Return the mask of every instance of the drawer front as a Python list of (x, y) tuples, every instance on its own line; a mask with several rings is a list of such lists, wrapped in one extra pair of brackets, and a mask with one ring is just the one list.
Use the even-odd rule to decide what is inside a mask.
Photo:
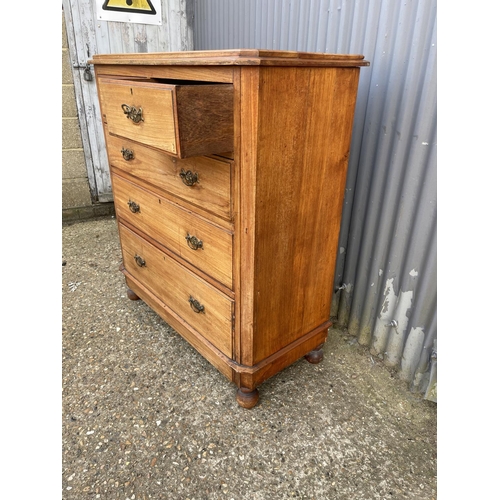
[(192, 205), (210, 212), (227, 220), (231, 220), (231, 162), (200, 156), (182, 160), (174, 158), (157, 150), (149, 148), (120, 137), (115, 137), (107, 134), (106, 138), (109, 161), (111, 165), (124, 171), (180, 198)]
[(190, 263), (228, 287), (232, 290), (232, 234), (225, 231), (179, 207), (165, 199), (139, 187), (114, 174), (113, 179), (113, 187), (115, 207), (118, 217), (126, 220), (146, 234), (160, 243)]
[(232, 151), (234, 146), (233, 86), (225, 84), (195, 84), (187, 82), (168, 83), (137, 81), (103, 78), (99, 79), (99, 91), (103, 117), (111, 134), (122, 136), (159, 149), (180, 158), (214, 154)]
[(100, 83), (100, 90), (102, 110), (110, 133), (129, 138), (147, 145), (153, 146), (176, 155), (178, 150), (174, 107), (174, 96), (175, 86), (139, 83), (135, 82), (103, 79)]
[(211, 286), (121, 224), (119, 224), (120, 237), (122, 248), (124, 266), (127, 271), (155, 294), (159, 299), (200, 333), (217, 348), (228, 357), (232, 358), (232, 325), (233, 303), (228, 297)]

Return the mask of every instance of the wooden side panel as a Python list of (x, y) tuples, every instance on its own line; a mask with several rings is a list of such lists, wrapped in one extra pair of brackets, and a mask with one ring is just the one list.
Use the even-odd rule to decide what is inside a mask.
[(255, 208), (255, 250), (254, 291), (253, 364), (257, 363), (328, 320), (334, 273), (357, 88), (359, 68), (261, 68), (259, 84), (258, 136)]
[[(233, 181), (231, 187), (232, 210), (233, 216), (233, 260), (232, 264), (233, 274), (233, 283), (234, 297), (240, 297), (241, 287), (240, 282), (241, 278), (240, 257), (239, 259), (241, 249), (240, 244), (240, 200), (241, 178), (241, 168), (233, 169)], [(233, 98), (234, 150), (232, 156), (235, 165), (241, 165), (240, 155), (241, 149), (241, 68), (234, 68), (233, 75)], [(233, 354), (232, 359), (239, 364), (241, 360), (240, 299), (237, 299), (234, 304), (233, 339)], [(233, 373), (233, 382), (238, 383), (240, 377), (235, 373)]]
[(256, 174), (258, 140), (259, 98), (258, 94), (259, 82), (259, 68), (246, 67), (241, 69), (240, 82), (240, 139), (239, 158), (240, 162), (239, 175), (239, 185), (238, 214), (236, 244), (240, 249), (239, 255), (235, 254), (237, 260), (235, 264), (239, 269), (239, 283), (240, 287), (239, 300), (239, 328), (240, 336), (239, 343), (240, 351), (236, 358), (240, 364), (253, 366), (253, 337), (255, 313), (254, 309), (255, 293), (255, 216)]
[(233, 140), (234, 133), (233, 128), (233, 85), (222, 84), (224, 85), (184, 85), (177, 87), (176, 97), (177, 105), (177, 115), (179, 131), (179, 141), (181, 145), (180, 156), (182, 158), (205, 154), (214, 154), (232, 151), (234, 147)]

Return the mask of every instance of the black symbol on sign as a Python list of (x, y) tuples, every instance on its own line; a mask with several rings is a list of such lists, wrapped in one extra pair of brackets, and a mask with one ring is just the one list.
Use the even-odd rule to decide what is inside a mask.
[(152, 15), (156, 15), (156, 10), (152, 4), (150, 0), (105, 0), (102, 6), (103, 10), (124, 12), (137, 13)]

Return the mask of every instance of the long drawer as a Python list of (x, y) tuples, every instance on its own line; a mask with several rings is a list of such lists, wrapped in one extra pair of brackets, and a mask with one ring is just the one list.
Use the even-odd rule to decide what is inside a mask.
[(122, 249), (124, 266), (127, 271), (149, 289), (165, 304), (200, 333), (217, 348), (228, 357), (232, 357), (232, 327), (233, 301), (149, 243), (144, 240), (120, 223), (119, 230)]
[(233, 150), (233, 87), (229, 84), (196, 83), (192, 82), (175, 83), (167, 81), (137, 81), (122, 79), (101, 78), (99, 82), (99, 88), (102, 113), (111, 134), (122, 136), (162, 150), (179, 158), (220, 153)]
[(115, 209), (118, 217), (127, 221), (181, 257), (226, 286), (232, 290), (232, 234), (202, 219), (170, 202), (166, 199), (141, 188), (117, 175), (113, 175), (113, 185)]
[(227, 220), (231, 219), (231, 162), (201, 156), (183, 160), (178, 160), (158, 151), (120, 137), (115, 137), (107, 134), (106, 139), (110, 164), (137, 178), (141, 179), (184, 200), (193, 206), (206, 210)]

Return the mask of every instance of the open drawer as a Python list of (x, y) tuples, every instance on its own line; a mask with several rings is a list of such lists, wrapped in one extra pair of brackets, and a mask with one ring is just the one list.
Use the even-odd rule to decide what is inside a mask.
[(103, 117), (110, 134), (124, 137), (164, 151), (179, 158), (222, 153), (233, 150), (233, 88), (231, 84), (214, 84), (202, 82), (178, 81), (149, 81), (103, 78), (99, 82), (99, 91)]

